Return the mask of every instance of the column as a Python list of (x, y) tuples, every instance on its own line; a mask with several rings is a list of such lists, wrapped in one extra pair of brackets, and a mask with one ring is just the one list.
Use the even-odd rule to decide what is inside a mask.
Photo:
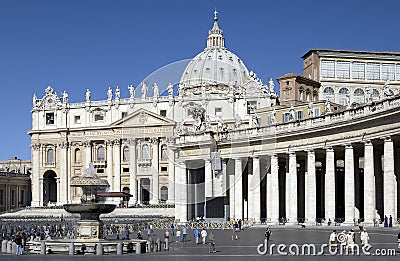
[(376, 212), (375, 189), (374, 163), (373, 145), (370, 141), (366, 141), (364, 145), (364, 223), (368, 224), (372, 224), (376, 216), (375, 214)]
[(87, 141), (83, 142), (85, 157), (85, 164), (84, 169), (89, 168), (89, 163), (93, 162), (92, 161), (92, 148), (91, 143), (90, 141)]
[(68, 186), (67, 188), (68, 182), (68, 172), (67, 163), (68, 165), (67, 158), (67, 150), (68, 144), (67, 142), (63, 142), (58, 144), (58, 146), (60, 149), (60, 156), (58, 164), (59, 164), (60, 168), (60, 176), (59, 174), (60, 182), (60, 196), (58, 199), (58, 203), (62, 204), (66, 204), (67, 203), (68, 195)]
[(211, 167), (211, 163), (210, 159), (206, 159), (204, 160), (205, 172), (205, 200), (206, 203), (208, 197), (213, 197), (213, 172)]
[(235, 218), (238, 219), (242, 219), (243, 221), (243, 200), (242, 193), (242, 170), (243, 172), (242, 166), (242, 162), (241, 158), (237, 158), (236, 160), (235, 158), (235, 168), (234, 181), (234, 185), (235, 195), (234, 200)]
[(307, 218), (307, 222), (312, 223), (316, 222), (316, 178), (315, 157), (315, 153), (312, 149), (307, 152), (307, 162), (306, 185), (306, 200), (305, 217)]
[(390, 137), (386, 137), (384, 141), (384, 147), (383, 180), (383, 184), (384, 206), (384, 215), (387, 215), (388, 217), (392, 216), (393, 220), (397, 220), (396, 192), (395, 188), (397, 184), (396, 183), (396, 177), (394, 171), (394, 151), (393, 142)]
[(115, 191), (115, 189), (113, 179), (113, 142), (111, 141), (106, 141), (107, 151), (107, 159), (106, 157), (107, 163), (106, 167), (107, 166), (106, 170), (107, 174), (107, 180), (110, 186), (109, 189), (109, 191)]
[(128, 205), (131, 206), (135, 205), (137, 202), (137, 187), (136, 172), (137, 174), (136, 165), (136, 140), (132, 138), (129, 142), (129, 161), (130, 181), (130, 193), (133, 197), (130, 197)]
[(157, 138), (151, 138), (152, 150), (151, 168), (152, 174), (152, 183), (151, 181), (152, 187), (151, 204), (158, 204), (159, 202), (159, 158), (158, 160), (159, 152), (158, 146), (159, 148), (159, 143)]
[(286, 186), (287, 194), (286, 192), (287, 197), (286, 202), (287, 202), (286, 209), (287, 215), (286, 215), (289, 220), (290, 223), (297, 223), (297, 165), (296, 152), (295, 154), (294, 152), (289, 154), (289, 172), (286, 181)]
[(37, 143), (35, 143), (31, 145), (32, 155), (32, 187), (31, 192), (32, 190), (32, 197), (31, 206), (34, 207), (39, 207), (40, 205), (40, 193), (41, 195), (40, 186), (40, 149), (41, 145)]
[(326, 149), (326, 164), (325, 185), (325, 217), (327, 223), (330, 218), (333, 221), (335, 218), (335, 164), (334, 149), (330, 147)]
[(222, 195), (220, 196), (226, 197), (227, 195), (228, 184), (227, 171), (227, 161), (226, 159), (222, 159)]
[(114, 191), (116, 192), (120, 192), (121, 190), (121, 156), (120, 158), (121, 150), (121, 146), (120, 140), (114, 140), (113, 145), (113, 151), (114, 175)]
[(345, 146), (345, 179), (344, 183), (345, 195), (344, 197), (345, 201), (345, 223), (350, 224), (354, 224), (355, 214), (355, 189), (354, 166), (354, 152), (353, 147), (350, 143)]
[(277, 223), (279, 219), (279, 177), (278, 172), (279, 174), (278, 156), (276, 155), (272, 155), (271, 158), (271, 173), (269, 174), (270, 178), (267, 181), (267, 200), (268, 204), (267, 206), (267, 210), (270, 209), (270, 216), (267, 215), (268, 218), (270, 218), (272, 223)]
[[(169, 183), (168, 190), (168, 203), (170, 204), (174, 204), (175, 200), (175, 158), (174, 151), (168, 146), (168, 161), (169, 159), (168, 166), (168, 172), (169, 170), (168, 177), (168, 185)], [(170, 143), (169, 143), (168, 145), (173, 145)]]
[(187, 176), (186, 163), (184, 162), (178, 162), (176, 166), (175, 173), (176, 177), (175, 192), (176, 190), (175, 201), (175, 219), (179, 222), (183, 223), (187, 222)]
[(253, 159), (253, 168), (252, 175), (249, 175), (248, 184), (248, 214), (249, 218), (254, 219), (255, 221), (259, 223), (260, 222), (261, 214), (260, 203), (261, 199), (260, 190), (260, 159), (258, 156), (254, 156)]
[(229, 207), (230, 205), (229, 215), (230, 219), (235, 219), (236, 215), (235, 217), (235, 174), (234, 172), (232, 173), (233, 172), (229, 173)]

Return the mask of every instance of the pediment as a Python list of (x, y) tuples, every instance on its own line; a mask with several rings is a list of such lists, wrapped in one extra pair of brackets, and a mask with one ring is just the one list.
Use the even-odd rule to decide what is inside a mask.
[(129, 127), (133, 127), (156, 126), (173, 126), (175, 125), (175, 121), (169, 119), (153, 112), (144, 109), (140, 109), (128, 115), (124, 118), (113, 123), (111, 126)]

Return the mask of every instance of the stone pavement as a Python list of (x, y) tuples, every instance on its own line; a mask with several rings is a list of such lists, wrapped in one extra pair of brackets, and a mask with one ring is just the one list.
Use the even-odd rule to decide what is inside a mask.
[[(50, 255), (44, 256), (32, 255), (20, 256), (0, 255), (0, 260), (94, 260), (98, 261), (118, 259), (119, 260), (137, 260), (144, 258), (148, 260), (202, 260), (206, 259), (219, 260), (264, 260), (268, 259), (281, 260), (375, 260), (378, 258), (375, 254), (375, 249), (395, 249), (397, 252), (397, 235), (400, 231), (400, 228), (367, 228), (373, 248), (370, 250), (371, 256), (364, 255), (360, 249), (361, 256), (330, 256), (327, 247), (324, 256), (296, 256), (292, 255), (282, 256), (277, 253), (276, 246), (273, 255), (259, 255), (256, 247), (264, 242), (264, 232), (266, 227), (259, 227), (257, 228), (249, 228), (238, 233), (240, 240), (231, 240), (232, 230), (213, 230), (215, 236), (217, 253), (209, 253), (209, 246), (200, 244), (196, 245), (194, 239), (192, 230), (188, 230), (188, 241), (184, 243), (172, 242), (173, 237), (171, 237), (170, 250), (139, 255), (132, 254), (120, 256), (113, 255), (99, 256), (72, 256)], [(286, 245), (311, 243), (315, 244), (318, 252), (320, 251), (321, 245), (327, 243), (332, 229), (337, 229), (339, 233), (344, 229), (348, 230), (350, 227), (314, 227), (300, 228), (296, 226), (271, 226), (272, 234), (270, 244), (288, 244)], [(391, 256), (379, 257), (379, 260), (399, 260), (400, 253), (398, 251), (397, 256)], [(160, 230), (155, 230), (152, 238), (156, 239), (158, 237), (163, 238), (164, 231)], [(358, 228), (354, 227), (356, 234), (356, 244), (360, 244), (360, 240), (358, 232)], [(146, 231), (142, 231), (146, 240), (147, 238)], [(130, 236), (136, 236), (135, 232)], [(284, 250), (288, 253), (288, 247)]]

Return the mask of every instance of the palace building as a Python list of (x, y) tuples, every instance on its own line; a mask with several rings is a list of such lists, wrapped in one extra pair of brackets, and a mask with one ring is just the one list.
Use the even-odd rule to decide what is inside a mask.
[(249, 71), (241, 59), (225, 47), (225, 40), (215, 12), (213, 28), (208, 32), (205, 49), (194, 57), (187, 65), (178, 84), (165, 86), (166, 95), (162, 95), (157, 84), (153, 83), (150, 91), (147, 82), (142, 82), (138, 88), (128, 86), (130, 97), (122, 99), (119, 88), (107, 90), (107, 100), (93, 102), (90, 90), (86, 90), (84, 102), (69, 103), (67, 91), (59, 96), (49, 85), (42, 98), (33, 97), (31, 141), (32, 157), (32, 206), (60, 205), (79, 201), (82, 192), (69, 186), (72, 177), (83, 174), (92, 163), (97, 175), (108, 180), (110, 192), (123, 192), (131, 194), (128, 206), (153, 205), (154, 209), (165, 204), (173, 206), (176, 220), (183, 222), (201, 217), (211, 220), (241, 219), (264, 220), (272, 224), (284, 221), (290, 223), (323, 221), (329, 219), (351, 224), (359, 220), (369, 223), (390, 215), (396, 220), (399, 215), (400, 139), (400, 53), (391, 53), (327, 50), (311, 50), (304, 55), (303, 75), (286, 74), (278, 79), (281, 94), (275, 93), (272, 79), (265, 85), (254, 72)]

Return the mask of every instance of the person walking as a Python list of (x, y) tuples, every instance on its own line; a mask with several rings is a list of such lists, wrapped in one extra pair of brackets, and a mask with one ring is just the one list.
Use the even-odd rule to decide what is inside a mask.
[(128, 226), (126, 226), (125, 229), (125, 239), (127, 240), (131, 239), (129, 238), (130, 236), (130, 232)]
[(232, 240), (238, 240), (237, 229), (235, 225), (235, 223), (232, 228)]
[(215, 236), (213, 232), (211, 230), (209, 237), (209, 253), (216, 253), (215, 246)]
[(173, 223), (171, 225), (171, 232), (172, 236), (175, 236), (175, 227)]
[(182, 231), (182, 242), (186, 242), (187, 232), (187, 230), (185, 226), (183, 226)]
[(181, 232), (178, 228), (176, 231), (176, 242), (180, 242), (181, 238)]
[(206, 239), (207, 235), (208, 235), (206, 230), (205, 229), (204, 227), (201, 232), (202, 242), (204, 245), (206, 243)]
[(393, 225), (393, 219), (392, 215), (390, 215), (389, 220), (389, 227), (392, 227)]
[(337, 236), (336, 232), (338, 231), (334, 230), (333, 231), (330, 235), (329, 240), (329, 245), (331, 252), (336, 251), (337, 247)]
[(364, 247), (368, 245), (369, 243), (370, 238), (369, 237), (368, 233), (365, 228), (362, 232), (361, 230), (361, 235), (360, 235), (362, 247)]
[(346, 254), (353, 253), (354, 251), (354, 239), (353, 234), (350, 230), (347, 235), (347, 245)]
[(20, 232), (17, 232), (14, 240), (16, 244), (16, 255), (22, 255), (22, 238)]
[(385, 214), (384, 221), (384, 227), (388, 227), (388, 218)]
[(170, 233), (168, 229), (167, 228), (164, 235), (165, 239), (168, 239), (169, 240)]
[(267, 245), (269, 243), (270, 237), (272, 233), (269, 227), (267, 227), (267, 230), (265, 232), (265, 236), (267, 240)]
[(199, 243), (199, 239), (200, 233), (198, 229), (197, 228), (194, 230), (194, 234), (196, 245)]

